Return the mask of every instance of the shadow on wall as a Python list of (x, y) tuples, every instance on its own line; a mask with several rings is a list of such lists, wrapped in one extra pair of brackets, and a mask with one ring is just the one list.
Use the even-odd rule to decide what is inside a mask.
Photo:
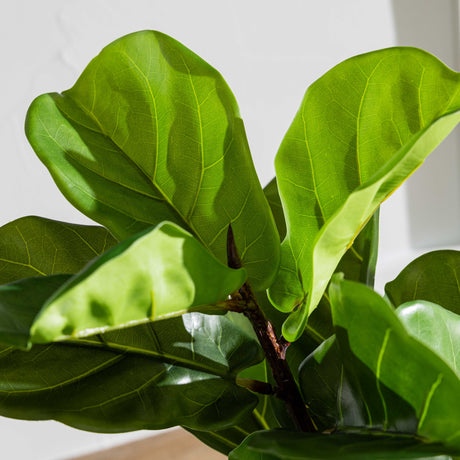
[[(421, 167), (407, 183), (410, 237), (413, 248), (418, 248), (460, 244), (460, 127), (457, 127), (451, 134), (426, 161), (426, 164)], [(413, 46), (427, 50), (436, 56), (456, 71), (460, 71), (459, 42), (459, 5), (457, 0), (392, 0), (396, 37), (398, 45)]]

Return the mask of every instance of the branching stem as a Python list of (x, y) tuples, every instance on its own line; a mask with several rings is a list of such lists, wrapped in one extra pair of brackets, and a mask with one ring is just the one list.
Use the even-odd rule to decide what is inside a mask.
[[(232, 295), (232, 301), (238, 301), (243, 313), (250, 321), (261, 345), (271, 369), (277, 387), (274, 394), (286, 404), (287, 410), (299, 431), (308, 432), (315, 432), (316, 430), (301, 396), (286, 360), (286, 351), (289, 344), (283, 338), (278, 339), (272, 325), (267, 319), (259, 305), (250, 285), (246, 282), (238, 291)], [(235, 243), (231, 226), (229, 226), (227, 238), (227, 251), (228, 265), (232, 268), (238, 268), (242, 267)]]

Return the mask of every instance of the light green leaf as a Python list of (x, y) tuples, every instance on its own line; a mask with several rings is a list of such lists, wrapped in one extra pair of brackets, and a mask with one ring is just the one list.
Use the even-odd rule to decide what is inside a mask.
[(255, 433), (249, 437), (236, 449), (230, 455), (228, 460), (318, 460), (322, 459), (333, 460), (394, 460), (431, 458), (439, 460), (447, 458), (438, 456), (446, 453), (459, 452), (437, 444), (423, 443), (423, 441), (406, 436), (365, 434), (352, 434), (340, 433), (329, 435), (315, 434), (283, 431), (264, 431)]
[(410, 334), (433, 351), (447, 363), (457, 375), (460, 380), (460, 316), (433, 303), (422, 301), (410, 302), (401, 305), (395, 312)]
[[(374, 283), (378, 249), (379, 223), (379, 208), (370, 220), (356, 238), (351, 246), (343, 256), (336, 270), (338, 272), (343, 272), (346, 279), (359, 281), (367, 284), (372, 287)], [(273, 214), (280, 237), (283, 241), (286, 235), (286, 224), (275, 176), (267, 185), (264, 189), (264, 192)]]
[(53, 276), (25, 278), (12, 283), (0, 286), (0, 344), (9, 345), (22, 348), (28, 348), (30, 344), (30, 329), (37, 315), (45, 303), (64, 283), (68, 281), (71, 275), (51, 275)]
[(428, 253), (416, 259), (403, 269), (401, 273), (392, 281), (386, 284), (385, 291), (388, 297), (395, 306), (414, 300), (423, 300), (435, 303), (442, 306), (455, 313), (460, 314), (460, 252), (452, 250), (441, 250)]
[(5, 284), (23, 278), (67, 273), (72, 274), (82, 269), (88, 262), (116, 244), (116, 241), (104, 227), (80, 225), (56, 221), (34, 216), (27, 216), (9, 223), (0, 228), (0, 284)]
[(245, 269), (233, 270), (220, 263), (189, 233), (172, 223), (164, 222), (156, 227), (124, 241), (105, 253), (72, 278), (46, 302), (31, 328), (31, 340), (35, 343), (44, 343), (69, 337), (84, 336), (99, 330), (124, 326), (135, 321), (157, 320), (169, 316), (182, 314), (195, 307), (208, 306), (224, 300), (244, 283), (246, 276)]
[(343, 418), (340, 424), (344, 426), (367, 427), (378, 430), (416, 433), (432, 442), (441, 442), (445, 445), (460, 449), (460, 398), (460, 379), (451, 367), (433, 351), (409, 334), (391, 306), (375, 292), (361, 284), (341, 280), (336, 274), (329, 289), (334, 324), (344, 370), (344, 377), (339, 388), (339, 401)]
[[(344, 273), (346, 279), (360, 281), (373, 287), (377, 259), (379, 226), (379, 209), (370, 220), (354, 241), (352, 245), (343, 256), (335, 271)], [(304, 332), (303, 341), (305, 341), (305, 334), (311, 337), (307, 341), (310, 350), (312, 340), (319, 344), (333, 333), (330, 309), (330, 303), (325, 292), (317, 308), (309, 318)], [(275, 177), (264, 189), (268, 201), (272, 210), (278, 230), (282, 239), (286, 236), (286, 225)], [(292, 344), (289, 350), (291, 355), (296, 354), (300, 357), (298, 363), (302, 362), (309, 353), (305, 353), (305, 347), (300, 344)], [(269, 318), (275, 314), (271, 308)], [(294, 370), (298, 368), (298, 364), (293, 366)], [(281, 330), (281, 322), (278, 329)]]
[(449, 69), (428, 53), (412, 48), (393, 48), (357, 56), (340, 64), (325, 74), (308, 89), (300, 109), (282, 143), (275, 162), (278, 184), (287, 222), (288, 234), (282, 245), (280, 269), (275, 282), (270, 289), (270, 298), (281, 311), (292, 312), (283, 327), (283, 334), (290, 341), (296, 340), (302, 332), (308, 317), (317, 306), (341, 258), (378, 207), (424, 160), (460, 120), (459, 74)]
[(156, 322), (150, 322), (73, 341), (58, 342), (46, 345), (34, 345), (30, 351), (24, 352), (11, 347), (0, 347), (0, 416), (31, 420), (54, 419), (74, 427), (89, 431), (106, 432), (118, 432), (145, 429), (161, 429), (180, 424), (198, 430), (222, 430), (237, 424), (251, 413), (257, 403), (257, 398), (248, 391), (236, 385), (235, 378), (238, 373), (262, 359), (262, 352), (256, 340), (238, 327), (225, 315), (204, 315), (197, 313), (189, 314)]
[(270, 210), (257, 177), (251, 158), (244, 128), (234, 96), (219, 73), (191, 51), (170, 37), (155, 31), (141, 31), (121, 38), (106, 47), (87, 67), (73, 88), (60, 94), (54, 93), (42, 95), (33, 102), (27, 115), (26, 130), (29, 141), (67, 199), (82, 212), (105, 226), (120, 240), (165, 220), (172, 221), (192, 231), (219, 260), (226, 262), (226, 231), (231, 222), (237, 246), (254, 289), (262, 289), (271, 284), (279, 263), (279, 239)]

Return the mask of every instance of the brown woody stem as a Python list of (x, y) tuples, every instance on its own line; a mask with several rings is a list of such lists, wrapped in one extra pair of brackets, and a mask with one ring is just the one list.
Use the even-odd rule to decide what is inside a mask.
[[(271, 369), (273, 377), (277, 385), (276, 390), (274, 394), (285, 403), (288, 412), (292, 418), (298, 430), (305, 432), (315, 432), (316, 430), (301, 396), (286, 360), (286, 351), (289, 344), (283, 338), (278, 339), (271, 323), (268, 321), (258, 303), (250, 285), (246, 282), (238, 291), (232, 295), (232, 300), (237, 300), (242, 307), (242, 312), (250, 321), (264, 352)], [(242, 265), (238, 254), (233, 235), (232, 229), (230, 224), (228, 231), (227, 238), (227, 251), (228, 265), (232, 268), (241, 268)]]

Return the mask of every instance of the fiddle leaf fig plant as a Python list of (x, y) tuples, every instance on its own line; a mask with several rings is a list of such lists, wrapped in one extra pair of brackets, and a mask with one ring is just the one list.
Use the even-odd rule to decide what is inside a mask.
[(0, 415), (28, 420), (53, 419), (87, 431), (114, 432), (182, 426), (206, 444), (235, 460), (459, 458), (460, 454), (460, 361), (459, 252), (438, 250), (414, 261), (387, 285), (385, 299), (373, 290), (377, 257), (380, 204), (413, 173), (460, 120), (460, 76), (425, 51), (413, 48), (392, 48), (356, 56), (336, 66), (310, 86), (275, 159), (276, 177), (263, 189), (253, 166), (242, 120), (234, 96), (219, 73), (189, 49), (160, 32), (142, 31), (117, 39), (94, 58), (70, 90), (39, 96), (31, 105), (26, 118), (26, 135), (67, 200), (99, 225), (77, 225), (29, 215), (0, 227)]

